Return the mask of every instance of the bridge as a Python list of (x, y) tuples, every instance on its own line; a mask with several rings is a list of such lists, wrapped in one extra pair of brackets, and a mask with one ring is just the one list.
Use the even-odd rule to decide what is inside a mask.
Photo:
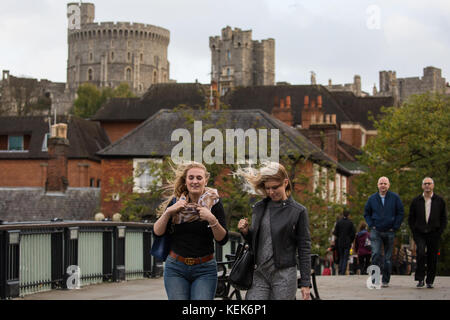
[[(2, 299), (29, 300), (167, 300), (162, 275), (162, 262), (156, 261), (149, 253), (153, 239), (151, 223), (129, 223), (105, 221), (98, 222), (90, 221), (53, 222), (4, 224), (0, 226), (0, 293)], [(324, 300), (450, 300), (450, 277), (436, 277), (434, 289), (423, 288), (418, 289), (412, 275), (392, 275), (390, 287), (379, 289), (368, 289), (366, 285), (367, 275), (350, 275), (346, 276), (316, 276), (320, 297)], [(238, 233), (230, 232), (230, 240), (224, 247), (216, 245), (216, 260), (223, 261), (226, 254), (234, 253), (241, 238)], [(79, 289), (66, 288), (70, 275), (65, 271), (71, 266), (79, 266), (81, 285)], [(297, 295), (297, 299), (301, 299), (300, 290)]]

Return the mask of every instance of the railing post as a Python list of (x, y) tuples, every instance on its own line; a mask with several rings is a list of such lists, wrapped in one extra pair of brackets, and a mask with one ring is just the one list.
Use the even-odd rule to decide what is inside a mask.
[(113, 237), (113, 233), (112, 231), (108, 229), (103, 232), (103, 281), (108, 281), (112, 279), (113, 277), (113, 241), (112, 243)]
[(6, 271), (6, 289), (5, 296), (8, 298), (12, 298), (20, 296), (20, 281), (19, 277), (20, 267), (20, 230), (11, 230), (6, 232), (6, 251), (7, 255), (6, 264), (7, 262)]
[(152, 241), (152, 233), (151, 229), (144, 229), (143, 234), (143, 251), (144, 273), (144, 277), (148, 277), (147, 278), (151, 277), (152, 269), (152, 257), (150, 253), (151, 249)]
[(7, 253), (6, 238), (6, 232), (2, 231), (0, 231), (0, 299), (5, 299), (6, 297), (6, 272), (7, 262), (6, 264), (7, 257)]
[(114, 266), (113, 281), (123, 281), (126, 279), (125, 268), (125, 240), (126, 226), (117, 226), (115, 229), (114, 244), (115, 242), (114, 249)]
[(65, 273), (64, 268), (64, 234), (63, 230), (59, 229), (60, 230), (55, 230), (55, 232), (51, 234), (51, 271), (52, 289), (63, 286), (64, 274)]
[(217, 243), (215, 243), (215, 257), (217, 262), (222, 262), (223, 260), (223, 250), (222, 246)]
[(63, 273), (64, 271), (63, 287), (67, 289), (67, 281), (70, 276), (67, 272), (67, 268), (70, 266), (78, 266), (78, 239), (79, 227), (71, 227), (65, 229), (64, 258), (64, 266)]

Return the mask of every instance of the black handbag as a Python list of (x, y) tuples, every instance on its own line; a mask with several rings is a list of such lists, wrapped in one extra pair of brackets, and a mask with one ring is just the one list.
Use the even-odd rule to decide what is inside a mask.
[[(171, 233), (173, 233), (173, 225), (171, 225), (170, 230), (163, 235), (161, 236), (156, 236), (153, 232), (154, 238), (154, 239), (150, 252), (151, 256), (152, 255), (157, 259), (163, 261), (165, 261), (170, 252), (171, 244)], [(172, 205), (176, 202), (176, 198), (173, 198), (169, 204), (168, 207)]]
[(157, 259), (163, 261), (165, 261), (170, 251), (171, 237), (168, 233), (164, 235), (159, 237), (155, 236), (154, 241), (151, 248), (151, 255), (152, 255)]
[(254, 264), (254, 255), (250, 248), (251, 247), (247, 244), (244, 245), (240, 244), (236, 253), (236, 259), (230, 272), (229, 277), (229, 281), (236, 289), (241, 290), (248, 290), (252, 285), (253, 280)]

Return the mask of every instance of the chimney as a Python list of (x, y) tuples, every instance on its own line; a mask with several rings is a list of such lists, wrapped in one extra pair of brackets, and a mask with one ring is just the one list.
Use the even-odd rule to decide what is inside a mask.
[(47, 192), (60, 192), (64, 193), (67, 189), (68, 185), (68, 160), (69, 142), (67, 138), (67, 124), (56, 124), (51, 127), (51, 136), (48, 140), (48, 153), (49, 157), (47, 173), (47, 178), (45, 186)]
[(279, 106), (279, 100), (278, 96), (275, 96), (274, 101), (274, 108), (280, 107)]

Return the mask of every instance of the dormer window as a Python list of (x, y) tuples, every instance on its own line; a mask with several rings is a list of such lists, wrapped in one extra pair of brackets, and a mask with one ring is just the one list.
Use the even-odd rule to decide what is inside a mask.
[(29, 135), (11, 134), (13, 135), (0, 135), (0, 152), (27, 152), (29, 147), (31, 136)]
[(23, 136), (8, 136), (8, 151), (23, 151), (24, 149), (24, 141)]

